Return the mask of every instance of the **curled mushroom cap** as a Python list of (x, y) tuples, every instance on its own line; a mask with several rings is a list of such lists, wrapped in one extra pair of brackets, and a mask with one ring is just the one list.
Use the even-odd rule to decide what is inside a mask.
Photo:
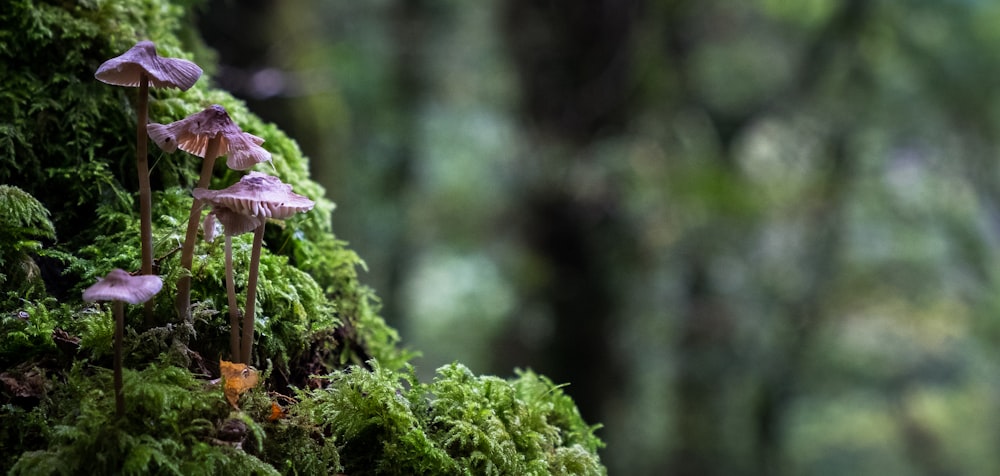
[(292, 192), (292, 187), (282, 182), (279, 178), (256, 172), (250, 172), (238, 182), (225, 189), (219, 190), (212, 190), (197, 188), (192, 191), (195, 198), (209, 202), (215, 207), (225, 207), (240, 214), (264, 218), (285, 219), (297, 213), (312, 209), (314, 202), (306, 197)]
[(123, 301), (133, 305), (145, 302), (159, 292), (162, 287), (162, 281), (158, 275), (145, 275), (133, 276), (120, 269), (114, 269), (107, 276), (88, 288), (83, 293), (83, 299), (87, 301)]
[(223, 225), (225, 234), (232, 236), (243, 234), (254, 230), (260, 225), (264, 223), (265, 219), (260, 217), (242, 214), (222, 205), (215, 205), (213, 209), (206, 217), (203, 223), (203, 228), (204, 236), (206, 241), (212, 242), (216, 234), (215, 227), (215, 221), (216, 219)]
[(213, 105), (200, 112), (166, 125), (153, 123), (148, 126), (148, 132), (151, 139), (164, 151), (172, 152), (178, 148), (194, 155), (205, 158), (209, 140), (219, 135), (221, 141), (218, 156), (227, 155), (227, 166), (235, 170), (246, 170), (254, 165), (271, 159), (271, 154), (259, 145), (265, 141), (261, 138), (243, 131), (231, 119), (225, 109), (220, 105)]
[(164, 58), (157, 55), (154, 42), (148, 41), (141, 41), (121, 55), (106, 61), (96, 70), (95, 77), (99, 80), (109, 84), (128, 87), (138, 87), (143, 72), (149, 77), (149, 84), (153, 87), (162, 88), (175, 87), (185, 91), (194, 85), (202, 73), (202, 69), (192, 62), (183, 59), (173, 58)]

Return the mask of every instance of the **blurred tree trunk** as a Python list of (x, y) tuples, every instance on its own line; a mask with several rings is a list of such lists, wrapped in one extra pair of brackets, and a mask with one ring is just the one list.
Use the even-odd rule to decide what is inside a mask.
[(846, 138), (836, 133), (829, 141), (829, 168), (817, 188), (815, 206), (810, 212), (805, 226), (809, 234), (808, 240), (812, 245), (803, 260), (809, 267), (808, 281), (800, 294), (784, 302), (779, 298), (780, 311), (793, 331), (790, 337), (784, 340), (777, 359), (769, 366), (760, 383), (755, 415), (757, 430), (755, 451), (758, 474), (782, 474), (780, 463), (784, 445), (783, 431), (785, 410), (792, 399), (803, 374), (802, 363), (808, 358), (807, 353), (815, 343), (815, 339), (825, 322), (828, 305), (825, 295), (838, 273), (843, 235), (844, 210), (850, 197), (848, 192), (854, 179), (853, 159), (846, 149)]
[[(726, 451), (725, 389), (736, 363), (734, 314), (716, 288), (711, 272), (713, 256), (720, 253), (734, 231), (733, 217), (716, 215), (706, 226), (689, 233), (681, 247), (679, 272), (682, 292), (676, 339), (673, 343), (677, 369), (673, 384), (676, 445), (669, 452), (667, 458), (667, 472), (679, 476), (707, 476), (729, 474), (727, 470), (740, 467)], [(690, 106), (706, 114), (718, 137), (718, 152), (704, 159), (714, 162), (703, 166), (715, 169), (719, 180), (729, 184), (739, 184), (742, 180), (735, 166), (731, 145), (750, 118), (724, 111), (714, 111), (703, 104), (689, 71), (691, 51), (699, 39), (687, 30), (696, 10), (691, 1), (661, 3), (664, 61), (676, 76), (677, 90), (673, 92), (675, 101), (666, 107), (681, 110)], [(702, 197), (708, 202), (714, 197)]]
[(403, 286), (413, 253), (413, 245), (408, 238), (407, 213), (409, 209), (405, 199), (413, 177), (419, 138), (420, 105), (427, 87), (423, 57), (426, 48), (429, 17), (426, 0), (396, 0), (390, 10), (390, 31), (393, 37), (392, 86), (392, 103), (398, 119), (394, 133), (395, 147), (391, 152), (390, 163), (386, 168), (377, 195), (397, 201), (395, 227), (390, 227), (392, 236), (384, 237), (389, 245), (386, 251), (390, 256), (383, 262), (388, 264), (386, 289), (380, 291), (383, 304), (383, 314), (391, 325), (399, 326), (405, 313), (401, 308)]
[(675, 410), (677, 444), (670, 455), (669, 474), (685, 476), (725, 474), (724, 467), (729, 459), (722, 449), (725, 428), (723, 417), (724, 384), (730, 378), (729, 373), (735, 358), (732, 354), (733, 316), (713, 287), (708, 268), (710, 247), (697, 245), (687, 254), (684, 275), (686, 300), (680, 326), (676, 348), (678, 370), (675, 379)]
[[(631, 37), (637, 0), (607, 2), (596, 0), (509, 0), (504, 3), (503, 24), (507, 48), (515, 66), (521, 96), (520, 115), (522, 126), (535, 143), (525, 149), (542, 151), (524, 160), (541, 175), (523, 182), (519, 201), (510, 206), (527, 252), (540, 265), (542, 280), (522, 280), (538, 283), (521, 293), (528, 305), (541, 310), (553, 324), (544, 341), (527, 348), (511, 330), (504, 348), (527, 354), (515, 359), (550, 375), (556, 382), (570, 382), (568, 393), (574, 397), (587, 421), (601, 421), (603, 406), (622, 392), (621, 366), (613, 347), (615, 334), (614, 315), (620, 304), (613, 278), (633, 266), (628, 257), (634, 239), (620, 215), (616, 184), (601, 183), (602, 191), (581, 191), (565, 171), (587, 166), (589, 147), (622, 131), (628, 115), (628, 98), (632, 84)], [(512, 326), (524, 325), (523, 320), (538, 317), (521, 311)]]

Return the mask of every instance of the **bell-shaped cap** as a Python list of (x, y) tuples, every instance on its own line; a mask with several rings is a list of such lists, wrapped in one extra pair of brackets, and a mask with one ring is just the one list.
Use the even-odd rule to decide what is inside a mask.
[(221, 143), (217, 156), (227, 155), (227, 167), (236, 170), (246, 170), (257, 164), (271, 159), (271, 154), (260, 145), (265, 141), (254, 135), (244, 132), (233, 122), (224, 108), (220, 105), (213, 105), (200, 112), (166, 125), (154, 123), (149, 124), (147, 128), (150, 137), (163, 151), (172, 152), (178, 148), (194, 155), (205, 158), (209, 140), (217, 136), (221, 136)]
[(107, 276), (88, 288), (83, 293), (83, 300), (88, 301), (122, 301), (133, 305), (143, 303), (158, 293), (162, 287), (162, 281), (160, 277), (155, 275), (145, 275), (133, 276), (120, 269), (114, 269)]
[(225, 189), (219, 190), (213, 190), (198, 188), (193, 190), (194, 197), (209, 203), (214, 207), (225, 207), (240, 214), (263, 218), (285, 219), (299, 212), (307, 211), (313, 208), (314, 202), (306, 197), (292, 192), (292, 187), (282, 182), (279, 178), (256, 172), (250, 172), (238, 182)]
[(108, 84), (129, 87), (139, 87), (142, 73), (148, 75), (150, 86), (158, 88), (176, 87), (182, 90), (186, 90), (193, 86), (202, 74), (202, 69), (192, 62), (183, 59), (173, 58), (164, 58), (157, 55), (154, 42), (149, 41), (141, 41), (120, 56), (107, 60), (98, 69), (94, 75), (97, 79)]
[(225, 234), (231, 236), (239, 235), (252, 231), (265, 222), (264, 218), (242, 214), (222, 205), (214, 205), (212, 211), (208, 214), (203, 222), (203, 230), (205, 241), (212, 242), (217, 233), (215, 227), (216, 218), (220, 224), (221, 222)]

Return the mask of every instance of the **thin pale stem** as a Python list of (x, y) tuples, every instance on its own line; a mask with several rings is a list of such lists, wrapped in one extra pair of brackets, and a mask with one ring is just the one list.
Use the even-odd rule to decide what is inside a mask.
[[(189, 321), (191, 317), (190, 313), (191, 297), (191, 274), (195, 242), (203, 203), (199, 199), (194, 199), (189, 215), (189, 219), (181, 255), (181, 267), (188, 271), (179, 278), (177, 286), (176, 308), (182, 321)], [(218, 155), (221, 144), (221, 134), (210, 139), (206, 147), (205, 157), (203, 161), (201, 174), (199, 179), (198, 188), (207, 188), (211, 178), (215, 160)]]
[(113, 301), (113, 314), (115, 319), (114, 346), (114, 386), (116, 410), (116, 416), (120, 418), (124, 417), (125, 409), (124, 404), (122, 366), (122, 352), (124, 333), (124, 305), (122, 301)]
[(239, 310), (237, 306), (236, 294), (233, 273), (232, 242), (232, 238), (229, 234), (225, 234), (225, 262), (226, 282), (231, 330), (230, 342), (231, 348), (231, 359), (235, 361), (240, 361), (240, 323)]
[(243, 363), (250, 364), (250, 360), (254, 335), (254, 325), (256, 294), (260, 257), (263, 239), (265, 224), (261, 223), (255, 230), (248, 281), (246, 304), (246, 310), (243, 317), (242, 336), (241, 348), (242, 346), (241, 361)]
[[(141, 74), (137, 103), (137, 145), (136, 149), (137, 169), (139, 184), (141, 251), (142, 266), (141, 271), (143, 275), (153, 275), (153, 252), (151, 216), (151, 189), (148, 164), (147, 141), (148, 101), (148, 88), (149, 80), (147, 74)], [(148, 300), (144, 306), (144, 320), (147, 325), (152, 325), (155, 300)]]

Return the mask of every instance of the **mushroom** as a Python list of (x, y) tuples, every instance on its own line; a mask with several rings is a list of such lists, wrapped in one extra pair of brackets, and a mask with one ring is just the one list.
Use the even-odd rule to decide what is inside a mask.
[(231, 359), (238, 362), (240, 358), (240, 318), (236, 300), (236, 296), (233, 272), (232, 247), (232, 236), (238, 235), (252, 231), (264, 223), (264, 219), (253, 216), (243, 215), (227, 207), (219, 205), (214, 207), (212, 212), (207, 215), (203, 224), (204, 236), (207, 241), (212, 242), (215, 235), (215, 218), (224, 226), (225, 244), (225, 275), (231, 330), (230, 342), (231, 352)]
[[(257, 164), (271, 159), (270, 153), (260, 146), (265, 141), (261, 138), (242, 131), (230, 118), (225, 109), (219, 105), (213, 105), (201, 111), (175, 122), (165, 125), (154, 123), (149, 125), (149, 135), (160, 148), (167, 152), (173, 152), (178, 148), (194, 155), (204, 158), (197, 188), (208, 188), (216, 157), (227, 155), (227, 166), (236, 170), (245, 170)], [(181, 266), (189, 272), (179, 279), (176, 305), (181, 318), (185, 320), (190, 317), (190, 272), (192, 268), (195, 241), (202, 204), (196, 197), (192, 204), (184, 243), (181, 255)]]
[(124, 330), (124, 307), (123, 303), (138, 304), (146, 302), (162, 289), (162, 281), (158, 276), (152, 275), (133, 276), (120, 269), (114, 269), (107, 276), (88, 288), (83, 293), (83, 299), (88, 302), (101, 301), (113, 301), (113, 313), (116, 323), (114, 338), (114, 378), (116, 413), (121, 418), (124, 414), (124, 404), (122, 374), (122, 345)]
[(195, 198), (212, 204), (214, 210), (227, 208), (236, 213), (257, 218), (261, 221), (255, 230), (248, 281), (246, 307), (243, 318), (240, 361), (249, 364), (254, 332), (256, 289), (265, 222), (267, 218), (282, 220), (290, 217), (296, 213), (311, 210), (315, 203), (306, 197), (294, 193), (291, 186), (284, 183), (278, 178), (257, 172), (251, 172), (234, 185), (222, 190), (208, 190), (200, 187), (193, 191)]
[[(148, 86), (159, 88), (173, 87), (186, 90), (193, 86), (202, 73), (202, 69), (192, 62), (182, 59), (158, 57), (155, 46), (152, 41), (141, 41), (121, 55), (108, 60), (101, 65), (95, 73), (95, 78), (107, 84), (139, 88), (137, 104), (137, 147), (136, 151), (140, 198), (140, 214), (142, 269), (142, 275), (153, 275), (152, 262), (151, 195), (147, 155)], [(147, 322), (152, 321), (152, 308), (149, 304), (144, 311)]]

